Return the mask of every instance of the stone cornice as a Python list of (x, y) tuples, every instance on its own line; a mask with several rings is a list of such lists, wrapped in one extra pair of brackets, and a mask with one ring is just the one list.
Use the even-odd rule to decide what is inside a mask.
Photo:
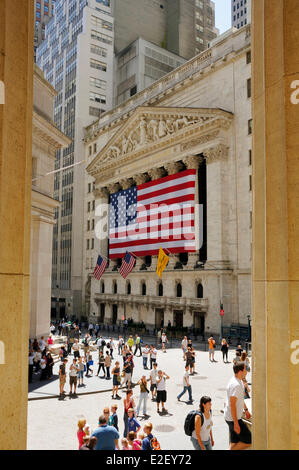
[(40, 138), (42, 141), (46, 142), (56, 149), (64, 148), (71, 144), (72, 141), (64, 134), (51, 122), (47, 120), (36, 112), (33, 112), (33, 140)]

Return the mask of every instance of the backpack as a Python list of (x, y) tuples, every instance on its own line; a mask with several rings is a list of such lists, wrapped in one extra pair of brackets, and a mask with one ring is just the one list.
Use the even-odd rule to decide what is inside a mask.
[(107, 343), (106, 346), (109, 350), (110, 348), (110, 343)]
[(192, 434), (195, 428), (195, 417), (198, 415), (202, 416), (201, 417), (201, 425), (203, 425), (204, 420), (203, 415), (201, 412), (194, 410), (192, 411), (190, 411), (186, 417), (184, 425), (184, 430), (186, 435), (188, 436), (192, 436)]
[(102, 347), (106, 346), (106, 341), (104, 340), (102, 340), (101, 345)]
[(152, 437), (154, 438), (150, 439), (150, 446), (151, 450), (161, 450), (160, 444), (159, 443), (156, 437)]

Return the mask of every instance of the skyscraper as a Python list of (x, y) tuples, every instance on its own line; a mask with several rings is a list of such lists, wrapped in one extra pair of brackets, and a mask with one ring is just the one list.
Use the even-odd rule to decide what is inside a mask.
[(36, 49), (45, 38), (45, 29), (47, 24), (53, 15), (55, 7), (56, 0), (35, 0), (35, 9), (34, 13), (35, 23), (34, 46), (34, 50), (36, 55)]
[(251, 23), (251, 0), (232, 0), (231, 4), (232, 10), (232, 26), (238, 28), (245, 26), (247, 24)]

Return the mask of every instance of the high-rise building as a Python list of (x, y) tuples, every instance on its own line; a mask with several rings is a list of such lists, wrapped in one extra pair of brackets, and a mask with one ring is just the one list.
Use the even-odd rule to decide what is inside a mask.
[(113, 6), (113, 15), (115, 19), (115, 52), (118, 54), (125, 48), (139, 37), (141, 37), (182, 57), (188, 60), (208, 47), (208, 43), (218, 35), (218, 31), (215, 27), (215, 4), (210, 0), (137, 0), (115, 0)]
[(35, 55), (37, 48), (45, 38), (45, 29), (47, 24), (53, 15), (55, 10), (56, 0), (35, 0), (34, 6), (35, 8), (34, 12), (35, 24), (34, 43), (34, 47)]
[(83, 159), (82, 143), (84, 126), (91, 123), (104, 112), (112, 107), (113, 58), (113, 18), (107, 1), (91, 0), (56, 0), (55, 14), (46, 26), (45, 40), (37, 50), (37, 63), (44, 72), (46, 78), (58, 92), (55, 101), (54, 119), (57, 127), (73, 140), (70, 146), (62, 151), (58, 151), (56, 155), (55, 169), (66, 169), (54, 175), (54, 198), (60, 201), (60, 207), (55, 210), (56, 223), (53, 236), (52, 281), (52, 313), (59, 311), (62, 317), (73, 314), (77, 316), (81, 314), (82, 270), (82, 228), (84, 189), (84, 168), (80, 163)]
[(232, 13), (232, 26), (238, 28), (245, 26), (247, 24), (251, 23), (251, 0), (233, 0), (231, 1)]

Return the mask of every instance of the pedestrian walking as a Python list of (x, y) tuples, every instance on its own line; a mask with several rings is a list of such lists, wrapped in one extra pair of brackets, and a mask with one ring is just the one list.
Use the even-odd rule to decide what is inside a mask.
[(106, 351), (105, 361), (104, 363), (106, 371), (106, 380), (110, 380), (111, 377), (110, 376), (111, 358), (109, 354), (109, 351)]
[(102, 368), (103, 370), (104, 376), (103, 376), (105, 379), (105, 358), (102, 350), (100, 349), (99, 353), (98, 364), (98, 370), (96, 376), (98, 376), (101, 370)]
[(124, 340), (122, 336), (119, 336), (118, 347), (118, 355), (122, 355), (122, 351), (124, 344)]
[(223, 338), (221, 344), (221, 350), (223, 357), (223, 363), (227, 363), (228, 361), (228, 351), (229, 347), (227, 342), (225, 338)]
[(165, 332), (163, 332), (161, 336), (162, 347), (162, 351), (165, 353), (166, 353), (166, 343), (168, 343), (168, 340)]
[(28, 365), (28, 382), (31, 383), (32, 383), (33, 370), (34, 364), (34, 352), (32, 351), (29, 352)]
[(74, 339), (74, 342), (72, 346), (74, 357), (74, 358), (78, 359), (80, 356), (80, 347), (78, 339)]
[(209, 346), (209, 358), (210, 362), (215, 362), (214, 357), (214, 352), (216, 347), (216, 343), (212, 335), (208, 340)]
[(84, 369), (85, 363), (84, 365), (83, 358), (81, 357), (79, 357), (78, 362), (78, 366), (79, 370), (78, 375), (78, 386), (84, 386), (84, 381), (83, 383), (84, 377)]
[(127, 356), (123, 367), (124, 376), (124, 380), (123, 383), (126, 384), (127, 388), (130, 388), (131, 386), (132, 380), (133, 364), (132, 366), (131, 356)]
[(183, 359), (186, 360), (186, 356), (187, 348), (188, 341), (187, 336), (184, 336), (184, 337), (181, 343), (181, 347), (183, 352)]
[(54, 361), (52, 356), (50, 352), (48, 352), (48, 353), (46, 356), (46, 370), (45, 374), (47, 379), (51, 379), (53, 376), (53, 371)]
[(188, 392), (189, 400), (187, 403), (189, 404), (193, 403), (192, 394), (192, 390), (191, 385), (189, 379), (189, 366), (185, 366), (185, 372), (183, 376), (183, 391), (177, 396), (177, 400), (180, 401), (180, 398), (187, 392)]
[(90, 322), (89, 326), (88, 328), (90, 337), (92, 338), (94, 329), (94, 327), (93, 323)]
[(207, 396), (203, 396), (200, 401), (199, 412), (196, 414), (194, 424), (194, 429), (191, 436), (191, 441), (193, 445), (195, 450), (211, 450), (214, 445), (214, 441), (212, 432), (213, 420), (212, 422), (211, 407), (212, 405), (211, 398)]
[(161, 370), (158, 371), (157, 384), (157, 411), (159, 414), (160, 401), (162, 404), (162, 412), (166, 412), (165, 405), (167, 399), (166, 384), (166, 380), (170, 378), (166, 373)]
[(132, 352), (132, 348), (134, 345), (134, 340), (132, 335), (130, 335), (128, 340), (127, 343), (127, 344), (129, 348), (130, 352)]
[(229, 382), (227, 388), (227, 400), (225, 408), (224, 417), (229, 429), (230, 450), (243, 450), (249, 448), (251, 445), (251, 433), (247, 426), (242, 419), (243, 409), (245, 412), (246, 419), (250, 419), (251, 416), (244, 401), (244, 397), (245, 393), (243, 379), (246, 379), (247, 370), (244, 362), (239, 362), (233, 366), (234, 376)]
[(110, 352), (110, 356), (112, 360), (114, 359), (113, 356), (113, 352), (115, 345), (114, 347), (114, 342), (113, 338), (110, 338), (110, 343), (109, 341), (110, 348), (109, 346)]
[(41, 372), (40, 381), (46, 380), (47, 378), (47, 360), (45, 350), (42, 355), (42, 357), (40, 363)]
[(126, 393), (126, 399), (125, 397), (123, 401), (124, 407), (124, 414), (123, 418), (124, 424), (124, 432), (123, 437), (124, 435), (125, 439), (128, 433), (128, 413), (129, 409), (134, 409), (136, 405), (133, 397), (133, 391), (130, 389), (128, 389)]
[[(78, 377), (79, 369), (77, 362), (77, 361), (74, 357), (73, 362), (70, 367), (69, 373), (70, 383), (70, 396), (74, 394), (75, 396), (76, 394), (77, 381)], [(74, 386), (74, 393), (72, 392), (73, 388)]]
[(62, 363), (59, 368), (59, 376), (60, 394), (60, 398), (62, 398), (65, 393), (64, 387), (66, 382), (66, 365), (68, 361), (66, 358), (64, 358)]
[(150, 369), (154, 368), (153, 367), (153, 364), (156, 363), (157, 355), (157, 350), (153, 344), (151, 344), (150, 347)]
[(108, 425), (113, 426), (115, 427), (117, 431), (119, 431), (118, 424), (118, 419), (117, 412), (118, 406), (117, 404), (113, 404), (111, 407), (111, 413), (109, 418)]
[(93, 369), (90, 367), (93, 366), (93, 360), (92, 355), (89, 351), (87, 354), (86, 363), (86, 372), (85, 376), (88, 377), (90, 371), (93, 376)]
[(112, 398), (118, 399), (122, 398), (118, 395), (118, 388), (120, 384), (121, 380), (120, 371), (120, 365), (118, 361), (116, 361), (115, 366), (112, 370), (113, 380), (113, 387)]
[(133, 408), (129, 408), (128, 411), (128, 429), (127, 438), (130, 431), (138, 432), (141, 427), (134, 415), (134, 410)]
[(147, 380), (145, 375), (143, 375), (141, 379), (138, 382), (139, 387), (140, 385), (140, 393), (139, 402), (137, 408), (137, 415), (138, 417), (139, 413), (142, 403), (143, 403), (143, 415), (146, 416), (147, 416), (147, 410), (146, 408), (149, 391), (147, 387)]
[(135, 345), (134, 357), (137, 353), (138, 350), (140, 352), (139, 356), (140, 358), (142, 354), (141, 347), (141, 340), (140, 336), (136, 334)]
[(146, 344), (144, 348), (143, 349), (142, 353), (143, 361), (143, 368), (147, 370), (148, 369), (147, 365), (149, 354), (150, 354), (150, 350), (147, 344)]
[(195, 373), (195, 364), (196, 354), (195, 350), (192, 345), (191, 350), (191, 354), (192, 354), (190, 366), (190, 375), (194, 375)]
[(153, 402), (156, 398), (157, 392), (157, 378), (158, 376), (157, 363), (153, 363), (153, 369), (150, 373), (150, 380), (151, 384), (150, 389), (152, 396), (152, 400)]

